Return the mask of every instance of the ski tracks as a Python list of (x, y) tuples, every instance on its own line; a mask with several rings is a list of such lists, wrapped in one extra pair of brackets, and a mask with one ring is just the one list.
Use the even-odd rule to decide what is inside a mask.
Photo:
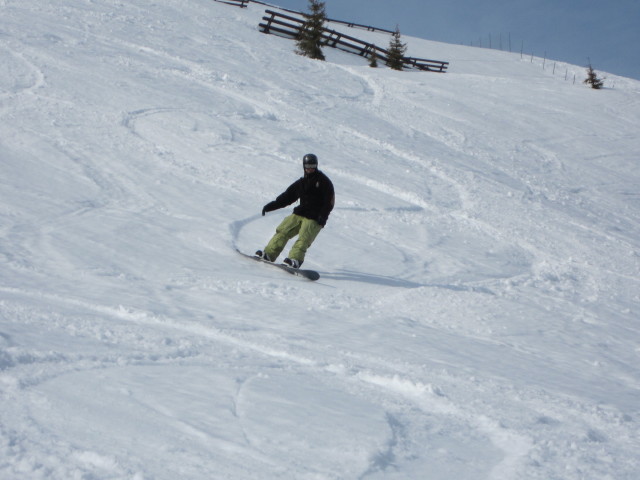
[(34, 93), (45, 85), (45, 78), (41, 69), (37, 67), (34, 63), (28, 60), (24, 54), (15, 51), (5, 46), (0, 45), (0, 62), (3, 66), (2, 72), (0, 72), (0, 106), (7, 101), (13, 100), (20, 96), (23, 96)]
[[(354, 452), (352, 464), (345, 462), (343, 472), (353, 472), (352, 478), (376, 477), (391, 468), (406, 472), (449, 471), (445, 466), (456, 465), (456, 478), (536, 478), (537, 465), (554, 455), (549, 442), (575, 443), (574, 449), (562, 448), (568, 465), (578, 470), (581, 458), (593, 453), (604, 458), (619, 444), (602, 437), (600, 430), (610, 431), (616, 424), (621, 438), (629, 437), (634, 422), (612, 419), (613, 412), (550, 395), (534, 387), (517, 386), (496, 377), (477, 377), (454, 365), (449, 372), (447, 365), (394, 362), (392, 352), (384, 356), (351, 352), (256, 323), (252, 328), (244, 328), (246, 313), (238, 312), (238, 318), (217, 318), (195, 306), (182, 308), (178, 316), (124, 305), (102, 305), (81, 299), (3, 287), (0, 314), (16, 322), (29, 322), (33, 331), (50, 331), (46, 345), (60, 345), (47, 353), (25, 350), (13, 341), (10, 329), (1, 333), (2, 427), (11, 431), (14, 454), (55, 448), (73, 463), (64, 467), (64, 472), (100, 470), (136, 474), (142, 467), (119, 458), (108, 447), (79, 449), (62, 438), (52, 442), (40, 392), (44, 387), (48, 401), (56, 401), (56, 392), (72, 391), (71, 385), (99, 373), (112, 390), (122, 384), (122, 392), (109, 392), (109, 397), (123, 403), (122, 411), (140, 410), (145, 425), (159, 423), (178, 432), (192, 444), (190, 465), (199, 465), (203, 460), (193, 448), (242, 453), (251, 465), (294, 474), (302, 473), (305, 447), (298, 444), (296, 456), (286, 465), (275, 459), (294, 442), (306, 441), (298, 425), (262, 423), (256, 419), (275, 414), (273, 423), (292, 400), (299, 410), (287, 410), (288, 421), (310, 417), (313, 429), (332, 424), (340, 439), (350, 438), (343, 450)], [(207, 413), (188, 417), (168, 398), (154, 400), (136, 393), (136, 377), (142, 375), (149, 386), (154, 365), (171, 366), (172, 391), (181, 392), (195, 405), (212, 392), (202, 390), (201, 375), (215, 375), (210, 381), (222, 389), (215, 398), (227, 432), (239, 431), (235, 438), (220, 434)], [(225, 290), (229, 296), (239, 289), (254, 296), (258, 286), (219, 279), (194, 278), (185, 288)], [(326, 411), (321, 400), (339, 398), (348, 411), (367, 411), (367, 421), (377, 427), (374, 432), (356, 418), (334, 423), (339, 404)], [(336, 473), (335, 467), (315, 460), (311, 469), (320, 474)], [(366, 300), (345, 295), (342, 300), (355, 310)], [(268, 432), (277, 432), (279, 444), (268, 446)], [(63, 472), (63, 466), (49, 465), (52, 472)], [(333, 449), (327, 458), (342, 458)], [(78, 412), (80, 424), (88, 412)], [(63, 354), (69, 345), (74, 355)], [(269, 299), (277, 298), (277, 292), (269, 292)], [(462, 454), (455, 449), (463, 441)], [(475, 451), (479, 457), (464, 456)]]
[[(344, 397), (342, 401), (361, 403), (381, 424), (387, 424), (385, 436), (372, 442), (373, 434), (363, 425), (352, 426), (361, 434), (370, 464), (360, 466), (361, 472), (377, 472), (397, 463), (416, 463), (425, 469), (430, 462), (418, 444), (425, 439), (418, 425), (431, 424), (432, 437), (426, 439), (439, 449), (440, 458), (432, 461), (445, 461), (453, 453), (436, 431), (448, 431), (451, 438), (464, 437), (486, 451), (489, 459), (473, 467), (492, 472), (487, 478), (498, 479), (521, 471), (523, 460), (530, 450), (531, 440), (516, 431), (500, 426), (498, 418), (491, 419), (491, 412), (480, 412), (466, 399), (457, 399), (447, 392), (452, 380), (435, 372), (423, 370), (419, 379), (409, 372), (417, 367), (390, 365), (382, 359), (354, 356), (347, 352), (320, 350), (307, 342), (293, 342), (265, 332), (243, 332), (217, 328), (214, 319), (196, 319), (202, 315), (192, 311), (192, 321), (177, 321), (163, 315), (124, 306), (101, 306), (81, 300), (3, 288), (3, 295), (33, 299), (36, 303), (58, 304), (73, 314), (68, 318), (57, 317), (54, 322), (75, 337), (95, 337), (101, 345), (112, 344), (127, 348), (109, 352), (101, 347), (90, 353), (69, 356), (53, 352), (45, 357), (30, 357), (16, 346), (8, 348), (11, 356), (3, 360), (3, 385), (14, 384), (13, 392), (3, 398), (5, 403), (14, 397), (20, 404), (34, 395), (27, 392), (97, 368), (104, 375), (114, 379), (120, 369), (148, 368), (154, 364), (173, 364), (185, 372), (199, 365), (208, 365), (220, 371), (221, 359), (228, 355), (229, 374), (244, 378), (235, 393), (235, 414), (252, 446), (261, 450), (260, 461), (268, 457), (269, 449), (260, 448), (262, 431), (251, 430), (261, 424), (250, 420), (255, 403), (247, 400), (247, 382), (251, 377), (260, 381), (253, 394), (262, 396), (276, 386), (270, 386), (274, 380), (290, 390), (298, 371), (305, 378), (315, 378), (318, 382), (300, 393), (302, 399), (311, 398), (309, 388), (320, 398)], [(206, 443), (212, 440), (207, 432), (183, 422), (178, 427), (187, 435)], [(30, 418), (29, 423), (42, 421), (28, 412), (41, 408), (28, 402), (18, 410), (20, 418)], [(43, 317), (34, 309), (23, 316), (35, 325)], [(78, 315), (94, 318), (91, 322), (78, 322)], [(163, 417), (184, 418), (165, 410)], [(119, 465), (115, 470), (132, 470), (133, 466)], [(5, 418), (3, 423), (19, 429), (11, 420)], [(469, 469), (474, 462), (469, 458), (463, 460)], [(315, 467), (320, 471), (327, 467), (320, 461)], [(270, 395), (287, 395), (276, 388)], [(492, 447), (482, 446), (483, 439), (488, 439)], [(10, 345), (10, 334), (4, 334), (5, 342)], [(3, 304), (5, 314), (12, 302)], [(101, 458), (116, 460), (102, 452)], [(74, 451), (75, 456), (85, 456), (82, 452)], [(37, 428), (46, 431), (46, 423)], [(286, 468), (297, 470), (293, 463)], [(42, 431), (36, 438), (46, 434)]]

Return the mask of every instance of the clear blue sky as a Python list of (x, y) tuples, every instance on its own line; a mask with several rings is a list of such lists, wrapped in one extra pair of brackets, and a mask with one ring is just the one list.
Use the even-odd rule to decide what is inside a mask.
[[(495, 49), (502, 34), (503, 49), (508, 49), (508, 39), (510, 34), (512, 50), (519, 52), (523, 44), (525, 53), (549, 58), (586, 67), (589, 58), (595, 70), (640, 79), (640, 0), (515, 0), (325, 0), (327, 17), (391, 29), (398, 25), (402, 34), (432, 40), (459, 44), (488, 46), (490, 36)], [(265, 0), (275, 5), (300, 11), (308, 11), (309, 0)]]

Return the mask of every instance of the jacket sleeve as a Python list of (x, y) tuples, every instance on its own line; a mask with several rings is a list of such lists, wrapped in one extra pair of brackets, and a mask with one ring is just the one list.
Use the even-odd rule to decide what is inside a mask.
[(276, 198), (276, 200), (269, 203), (264, 207), (264, 211), (268, 212), (282, 208), (292, 204), (299, 199), (300, 195), (300, 186), (302, 179), (299, 179), (288, 187), (285, 191)]
[(324, 227), (333, 208), (335, 203), (335, 193), (333, 185), (331, 181), (326, 177), (326, 183), (323, 189), (323, 203), (317, 219), (318, 224)]

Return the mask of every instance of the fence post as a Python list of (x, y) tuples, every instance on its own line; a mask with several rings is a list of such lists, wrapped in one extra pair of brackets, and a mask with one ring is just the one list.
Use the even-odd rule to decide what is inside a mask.
[(371, 44), (367, 44), (363, 49), (360, 55), (366, 58), (368, 58), (373, 55), (373, 56), (377, 55), (375, 53), (375, 45)]
[(265, 33), (267, 34), (270, 33), (270, 27), (275, 17), (275, 13), (271, 13), (271, 15), (269, 19), (267, 21), (266, 26), (264, 32)]

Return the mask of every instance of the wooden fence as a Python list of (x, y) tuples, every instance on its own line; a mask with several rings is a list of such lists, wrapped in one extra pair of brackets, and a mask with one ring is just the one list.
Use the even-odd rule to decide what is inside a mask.
[[(375, 45), (334, 30), (324, 28), (322, 35), (322, 44), (331, 47), (336, 48), (368, 58), (374, 55), (380, 60), (384, 62), (388, 61), (389, 51)], [(288, 38), (297, 39), (305, 22), (304, 18), (295, 17), (267, 9), (263, 18), (263, 22), (259, 24), (260, 31), (267, 34), (271, 33)], [(403, 57), (404, 68), (411, 68), (420, 70), (444, 73), (448, 67), (449, 62), (411, 57)]]
[[(280, 10), (295, 14), (304, 15), (298, 11), (280, 7), (258, 0), (213, 0), (219, 2), (238, 6), (245, 9), (248, 3), (254, 3), (273, 8), (277, 8)], [(355, 28), (362, 29), (374, 32), (382, 32), (391, 34), (395, 32), (387, 29), (376, 27), (340, 20), (330, 18), (326, 18), (326, 22), (331, 23), (336, 23), (345, 25), (351, 28)]]
[(248, 3), (252, 0), (214, 0), (218, 2), (237, 6), (241, 8), (246, 8)]
[[(324, 28), (322, 36), (324, 45), (369, 58), (374, 55), (379, 60), (384, 62), (388, 60), (389, 51), (367, 42), (334, 30)], [(293, 10), (280, 9), (301, 17), (296, 17), (267, 9), (263, 18), (263, 23), (258, 24), (260, 29), (263, 33), (271, 33), (293, 39), (298, 39), (304, 22), (304, 14)], [(405, 68), (444, 73), (448, 69), (449, 62), (411, 57), (404, 57), (403, 62)], [(389, 30), (337, 20), (327, 19), (326, 21), (345, 25), (352, 28), (358, 28), (370, 31), (381, 31), (387, 33), (394, 33)], [(268, 6), (273, 6), (259, 0), (214, 0), (219, 2), (244, 8), (251, 2)]]
[(390, 34), (394, 34), (394, 31), (382, 28), (376, 27), (360, 24), (358, 24), (351, 22), (327, 18), (325, 22), (332, 23), (336, 23), (345, 25), (351, 28), (364, 29), (373, 32), (382, 32)]

